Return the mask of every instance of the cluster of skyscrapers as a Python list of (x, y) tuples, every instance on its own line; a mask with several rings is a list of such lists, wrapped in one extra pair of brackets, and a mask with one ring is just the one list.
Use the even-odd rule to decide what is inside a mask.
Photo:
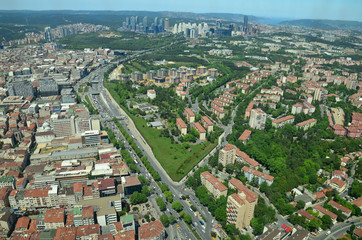
[(82, 33), (86, 33), (105, 30), (109, 30), (109, 27), (101, 25), (100, 25), (77, 23), (78, 24), (72, 24), (59, 26), (53, 29), (49, 27), (45, 27), (44, 32), (44, 38), (47, 42), (51, 42), (55, 40), (54, 39), (58, 38), (62, 38), (67, 36)]
[(192, 23), (187, 23), (183, 22), (175, 24), (173, 27), (172, 32), (175, 34), (183, 33), (185, 37), (189, 38), (193, 38), (213, 36), (222, 36), (245, 35), (256, 34), (256, 29), (249, 25), (248, 20), (248, 16), (244, 16), (244, 23), (240, 26), (233, 23), (223, 24), (221, 20), (217, 20), (215, 25), (211, 25), (210, 27), (208, 23), (198, 23), (200, 24)]
[(156, 17), (152, 20), (154, 21), (149, 21), (148, 17), (144, 16), (141, 21), (141, 17), (137, 16), (126, 17), (125, 23), (124, 21), (121, 29), (123, 30), (140, 32), (149, 33), (161, 33), (166, 31), (169, 27), (169, 19), (167, 18), (160, 18)]

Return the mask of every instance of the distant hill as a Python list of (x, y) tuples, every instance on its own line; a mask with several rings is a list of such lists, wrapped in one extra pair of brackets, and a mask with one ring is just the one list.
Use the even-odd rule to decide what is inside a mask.
[(281, 25), (294, 26), (304, 27), (311, 28), (315, 28), (325, 30), (341, 30), (339, 29), (345, 30), (358, 31), (362, 31), (362, 22), (354, 21), (331, 20), (318, 20), (306, 19), (303, 19), (299, 20), (292, 20), (284, 21), (280, 22)]

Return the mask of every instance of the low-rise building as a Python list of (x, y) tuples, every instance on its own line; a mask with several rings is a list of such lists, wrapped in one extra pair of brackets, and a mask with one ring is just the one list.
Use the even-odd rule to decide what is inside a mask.
[(343, 214), (347, 217), (349, 217), (351, 215), (352, 211), (352, 210), (346, 207), (345, 207), (338, 203), (332, 200), (331, 200), (327, 203), (337, 210), (341, 210), (342, 214)]
[(312, 208), (315, 209), (318, 213), (320, 217), (321, 217), (325, 215), (331, 216), (329, 217), (332, 219), (333, 223), (336, 223), (337, 219), (337, 215), (331, 212), (323, 207), (319, 205), (316, 205)]
[(185, 108), (185, 112), (184, 113), (186, 118), (189, 123), (193, 123), (195, 120), (195, 115), (191, 109), (189, 108)]
[(278, 128), (282, 127), (287, 124), (291, 124), (293, 123), (295, 118), (293, 117), (295, 116), (290, 115), (285, 117), (284, 117), (273, 121), (272, 124), (273, 127)]
[(202, 173), (201, 174), (201, 181), (204, 186), (213, 194), (215, 198), (219, 198), (221, 196), (226, 196), (227, 194), (227, 187), (224, 185), (211, 174), (210, 172), (206, 171)]
[(202, 116), (201, 121), (201, 122), (204, 127), (205, 128), (206, 128), (208, 133), (212, 132), (213, 130), (214, 123), (206, 116)]
[(64, 209), (60, 208), (56, 209), (48, 209), (45, 214), (44, 219), (45, 229), (56, 229), (60, 227), (64, 227), (65, 221), (65, 214)]
[(176, 120), (176, 124), (178, 128), (182, 135), (186, 135), (187, 133), (187, 127), (186, 123), (181, 119), (183, 118), (177, 118)]
[(249, 140), (251, 136), (251, 132), (252, 133), (250, 130), (246, 129), (241, 135), (238, 139), (239, 140), (243, 142), (243, 144), (247, 144), (247, 143)]
[(163, 225), (160, 221), (157, 220), (152, 222), (144, 224), (140, 227), (139, 228), (138, 233), (139, 231), (139, 240), (161, 240), (165, 239), (166, 234), (165, 229)]
[(199, 140), (206, 140), (206, 131), (199, 122), (195, 122), (194, 127), (197, 131), (199, 134)]
[(266, 182), (269, 186), (273, 183), (274, 177), (256, 170), (248, 167), (246, 166), (245, 165), (242, 169), (245, 173), (245, 175), (249, 182), (253, 180), (253, 178), (257, 178), (258, 182), (259, 185), (264, 182)]
[(306, 130), (314, 126), (317, 122), (317, 120), (315, 119), (311, 119), (307, 120), (297, 124), (296, 125), (298, 129), (301, 128), (304, 130)]

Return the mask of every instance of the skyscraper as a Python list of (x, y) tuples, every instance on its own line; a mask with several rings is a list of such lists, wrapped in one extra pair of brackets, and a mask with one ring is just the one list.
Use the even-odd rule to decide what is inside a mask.
[(155, 27), (156, 26), (158, 25), (158, 17), (155, 17), (154, 20)]
[(148, 26), (148, 20), (146, 15), (143, 19), (143, 26), (146, 27)]
[(169, 19), (167, 18), (165, 18), (164, 23), (164, 29), (167, 30), (169, 29)]
[(49, 27), (45, 27), (44, 32), (44, 38), (46, 42), (51, 42), (53, 41), (53, 37), (51, 32), (51, 28)]
[(247, 34), (248, 32), (248, 16), (244, 16), (244, 33)]

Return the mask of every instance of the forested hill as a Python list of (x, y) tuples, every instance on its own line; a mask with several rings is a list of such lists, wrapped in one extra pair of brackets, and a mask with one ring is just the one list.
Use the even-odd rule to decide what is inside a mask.
[(295, 20), (283, 21), (279, 24), (284, 25), (297, 26), (301, 27), (314, 28), (325, 30), (339, 30), (339, 29), (355, 31), (362, 31), (362, 22), (354, 21), (331, 20), (320, 20), (306, 19), (303, 19), (299, 20)]

